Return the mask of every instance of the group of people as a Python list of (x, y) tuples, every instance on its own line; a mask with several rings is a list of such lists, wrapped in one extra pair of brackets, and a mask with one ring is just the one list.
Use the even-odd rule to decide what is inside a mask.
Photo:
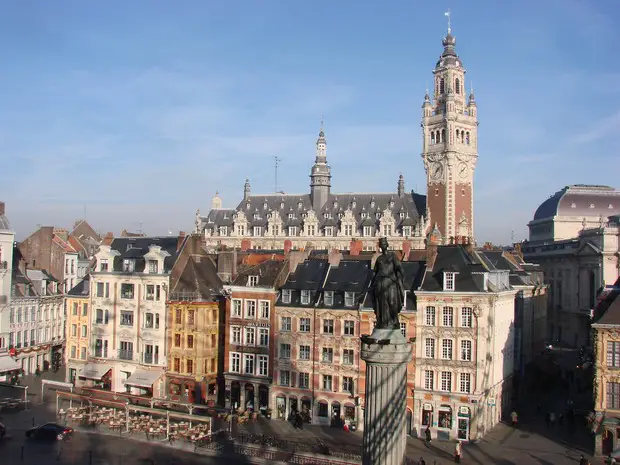
[[(454, 459), (456, 463), (460, 463), (462, 456), (462, 445), (461, 441), (457, 440), (455, 445), (454, 454)], [(432, 441), (432, 437), (430, 429), (430, 424), (425, 431), (425, 443), (428, 448)], [(418, 462), (418, 465), (425, 465), (425, 462), (422, 456)]]

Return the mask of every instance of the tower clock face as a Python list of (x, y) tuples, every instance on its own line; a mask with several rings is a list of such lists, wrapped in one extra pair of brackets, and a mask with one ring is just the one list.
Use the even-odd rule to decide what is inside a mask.
[(460, 163), (458, 169), (458, 173), (459, 177), (463, 179), (464, 178), (467, 176), (468, 172), (468, 168), (466, 164), (464, 163)]
[(443, 175), (443, 165), (440, 163), (432, 163), (430, 167), (430, 173), (431, 179), (435, 180), (439, 180), (442, 179)]

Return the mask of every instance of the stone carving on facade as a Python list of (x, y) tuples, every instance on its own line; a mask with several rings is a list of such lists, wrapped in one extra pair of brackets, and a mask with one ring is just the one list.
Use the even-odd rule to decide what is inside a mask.
[(271, 210), (268, 215), (268, 234), (271, 236), (278, 236), (283, 234), (282, 220), (280, 215), (277, 211)]
[(349, 236), (345, 232), (346, 226), (350, 226), (354, 235), (358, 234), (356, 230), (357, 228), (357, 223), (352, 211), (349, 207), (343, 214), (343, 216), (340, 220), (340, 225), (339, 230), (337, 234), (338, 237)]
[(200, 209), (198, 209), (196, 210), (195, 219), (195, 228), (194, 232), (197, 234), (199, 234), (201, 232), (202, 220), (200, 216)]
[[(319, 231), (319, 223), (318, 219), (314, 210), (309, 210), (306, 214), (306, 216), (303, 221), (303, 235), (307, 237), (313, 237), (317, 235)], [(312, 229), (315, 233), (311, 234), (310, 233)]]
[[(248, 223), (247, 218), (245, 214), (242, 210), (238, 210), (233, 216), (233, 230), (231, 233), (231, 235), (240, 237), (248, 235)], [(244, 234), (238, 234), (242, 230)]]
[[(380, 224), (380, 233), (384, 236), (391, 236), (395, 234), (395, 220), (391, 210), (389, 206), (384, 209), (381, 215)], [(386, 234), (386, 228), (388, 226), (389, 234)]]
[(470, 236), (469, 231), (470, 230), (469, 226), (469, 222), (464, 212), (462, 212), (461, 217), (459, 221), (457, 233), (458, 236), (464, 237), (468, 237)]

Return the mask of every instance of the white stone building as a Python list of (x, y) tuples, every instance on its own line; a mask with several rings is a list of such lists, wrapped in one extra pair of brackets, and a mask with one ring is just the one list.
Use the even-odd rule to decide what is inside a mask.
[(459, 245), (436, 248), (430, 244), (426, 272), (421, 286), (415, 293), (417, 305), (416, 340), (416, 361), (414, 427), (418, 434), (423, 436), (426, 428), (430, 427), (433, 437), (467, 440), (478, 439), (499, 422), (502, 416), (510, 412), (512, 397), (512, 377), (515, 369), (514, 324), (516, 290), (512, 289), (509, 282), (509, 271), (499, 270), (471, 247)]
[(545, 282), (549, 285), (548, 314), (549, 325), (548, 330), (550, 343), (574, 346), (589, 344), (591, 314), (597, 302), (597, 297), (605, 287), (613, 285), (619, 276), (620, 262), (620, 192), (610, 187), (602, 186), (575, 185), (564, 188), (542, 203), (537, 209), (533, 219), (529, 224), (530, 238), (521, 245), (524, 258), (529, 262), (540, 264), (545, 276)]
[(19, 366), (9, 354), (9, 340), (10, 336), (9, 321), (11, 298), (13, 253), (15, 235), (5, 213), (5, 203), (0, 201), (0, 380), (5, 380), (8, 374)]
[(89, 362), (78, 375), (78, 385), (141, 395), (161, 396), (164, 392), (164, 371), (166, 367), (166, 303), (169, 287), (170, 274), (184, 237), (123, 237), (114, 239), (109, 246), (102, 245), (96, 255), (96, 268), (91, 273), (91, 317)]

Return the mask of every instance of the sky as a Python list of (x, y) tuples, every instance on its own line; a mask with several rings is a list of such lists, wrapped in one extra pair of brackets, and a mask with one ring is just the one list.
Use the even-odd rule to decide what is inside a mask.
[(467, 70), (466, 86), (475, 88), (479, 122), (479, 158), (474, 179), (476, 241), (504, 244), (527, 238), (527, 225), (539, 204), (563, 186), (580, 182), (618, 187), (620, 132), (620, 63), (618, 59), (620, 4), (617, 0), (423, 1), (303, 0), (145, 0), (93, 2), (78, 0), (4, 2), (0, 25), (0, 194), (18, 239), (26, 237), (42, 224), (70, 228), (77, 219), (86, 218), (97, 231), (119, 233), (122, 228), (154, 235), (192, 231), (197, 208), (205, 215), (217, 190), (225, 207), (235, 208), (242, 198), (244, 179), (249, 176), (253, 194), (274, 192), (274, 156), (280, 157), (278, 189), (290, 193), (307, 193), (320, 121), (323, 115), (333, 191), (395, 192), (399, 173), (404, 175), (407, 188), (425, 194), (425, 175), (421, 159), (421, 107), (448, 24), (444, 12), (450, 9), (457, 50)]

